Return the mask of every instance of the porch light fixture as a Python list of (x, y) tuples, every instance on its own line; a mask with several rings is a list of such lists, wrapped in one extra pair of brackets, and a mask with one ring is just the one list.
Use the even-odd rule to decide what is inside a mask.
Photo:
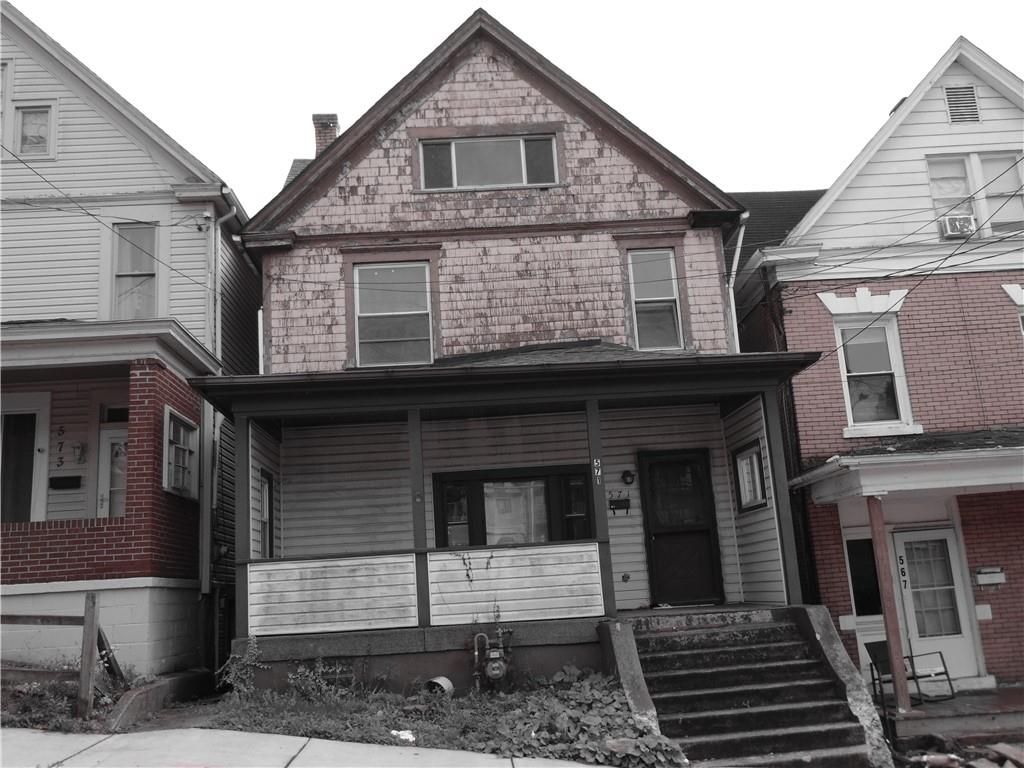
[(627, 469), (622, 472), (621, 477), (623, 484), (628, 485), (632, 485), (635, 481), (635, 475), (632, 471)]

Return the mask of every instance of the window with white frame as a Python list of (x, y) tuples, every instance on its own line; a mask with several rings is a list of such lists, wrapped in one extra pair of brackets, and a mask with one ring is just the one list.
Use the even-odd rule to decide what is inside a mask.
[(420, 148), (421, 185), (424, 190), (549, 185), (557, 183), (557, 170), (555, 141), (553, 136), (514, 136), (421, 141)]
[(27, 157), (50, 157), (53, 153), (52, 126), (52, 108), (47, 105), (17, 106), (16, 111), (16, 145), (19, 155)]
[(981, 228), (981, 236), (995, 236), (1024, 230), (1024, 195), (1022, 191), (1021, 154), (994, 152), (929, 157), (927, 162), (932, 196), (941, 234), (946, 238), (963, 238)]
[(381, 366), (432, 363), (432, 343), (429, 276), (429, 264), (425, 262), (355, 265), (354, 270), (357, 362), (359, 366)]
[(156, 317), (157, 312), (156, 225), (147, 223), (114, 224), (114, 282), (112, 315), (114, 319), (144, 319)]
[(755, 441), (733, 452), (734, 469), (739, 507), (741, 512), (765, 506), (767, 502), (765, 488), (763, 464), (760, 441)]
[(683, 346), (677, 276), (674, 249), (631, 250), (628, 254), (630, 281), (633, 298), (634, 321), (637, 348), (643, 350), (676, 349)]
[(169, 406), (165, 406), (164, 435), (164, 471), (163, 486), (165, 490), (192, 498), (198, 498), (198, 443), (199, 431), (197, 425), (180, 414)]
[(845, 318), (836, 322), (836, 327), (849, 423), (853, 426), (892, 424), (907, 424), (910, 420), (909, 397), (901, 359), (895, 314), (879, 318)]

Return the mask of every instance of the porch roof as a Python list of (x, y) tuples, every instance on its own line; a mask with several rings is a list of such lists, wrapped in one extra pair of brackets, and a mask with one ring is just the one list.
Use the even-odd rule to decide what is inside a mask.
[(525, 347), (514, 350), (444, 358), (426, 366), (355, 369), (339, 372), (199, 377), (190, 381), (220, 412), (255, 417), (300, 418), (331, 414), (386, 412), (417, 407), (440, 414), (490, 406), (540, 406), (555, 403), (580, 403), (589, 399), (608, 402), (639, 404), (686, 398), (715, 402), (764, 391), (785, 381), (818, 359), (819, 353), (764, 353), (718, 354), (642, 352), (612, 344), (595, 342)]

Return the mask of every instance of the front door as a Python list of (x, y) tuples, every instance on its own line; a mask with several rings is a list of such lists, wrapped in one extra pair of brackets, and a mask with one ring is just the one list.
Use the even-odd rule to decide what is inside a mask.
[(968, 622), (963, 582), (957, 556), (959, 551), (955, 534), (951, 529), (940, 529), (894, 533), (898, 586), (902, 598), (903, 612), (910, 653), (916, 655), (941, 650), (952, 677), (968, 677), (978, 674), (974, 645)]
[(127, 430), (123, 428), (101, 428), (99, 440), (99, 474), (98, 517), (122, 517), (125, 511), (127, 480)]
[(722, 587), (709, 456), (706, 450), (639, 453), (640, 489), (647, 541), (647, 555), (653, 605), (678, 605), (718, 603), (722, 601)]

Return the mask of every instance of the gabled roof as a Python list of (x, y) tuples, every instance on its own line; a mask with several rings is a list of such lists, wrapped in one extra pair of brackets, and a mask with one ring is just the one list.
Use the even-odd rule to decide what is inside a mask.
[(288, 183), (250, 222), (247, 231), (273, 231), (317, 191), (321, 184), (330, 182), (343, 160), (386, 124), (397, 110), (453, 63), (471, 40), (479, 36), (487, 37), (509, 51), (532, 72), (566, 95), (584, 114), (611, 130), (638, 152), (651, 159), (666, 174), (697, 193), (714, 209), (735, 210), (739, 207), (733, 199), (537, 52), (482, 9), (478, 9), (440, 45)]
[[(49, 56), (69, 74), (77, 79), (93, 92), (98, 101), (131, 124), (145, 137), (185, 169), (191, 177), (186, 179), (190, 183), (225, 184), (221, 178), (179, 144), (66, 49), (50, 37), (7, 0), (0, 0), (0, 9), (5, 27), (12, 25)], [(249, 218), (232, 191), (227, 195), (231, 204), (236, 206), (239, 220), (243, 223)]]
[(953, 63), (957, 61), (968, 70), (981, 79), (1019, 108), (1024, 108), (1024, 82), (961, 35), (909, 95), (899, 103), (886, 122), (821, 198), (792, 231), (784, 245), (796, 245), (801, 237), (809, 231), (871, 159), (875, 153), (917, 106), (925, 94), (943, 76)]
[[(818, 189), (768, 192), (735, 192), (729, 194), (748, 210), (750, 215), (747, 221), (740, 257), (738, 273), (742, 273), (745, 265), (754, 252), (762, 248), (781, 244), (796, 225), (827, 190)], [(735, 233), (725, 248), (730, 255), (736, 236)]]

